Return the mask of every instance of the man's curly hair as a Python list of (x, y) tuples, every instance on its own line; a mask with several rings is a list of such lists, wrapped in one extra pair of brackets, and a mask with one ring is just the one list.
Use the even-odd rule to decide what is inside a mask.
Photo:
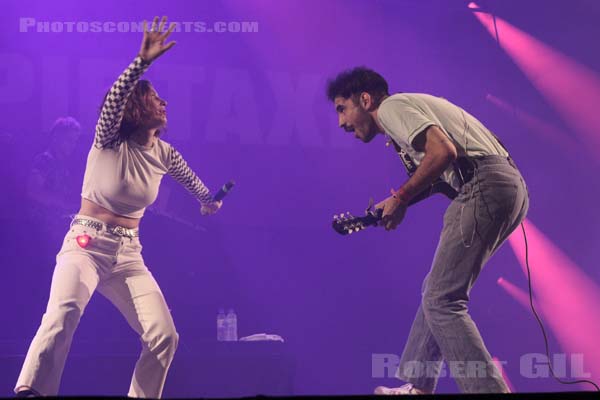
[(384, 97), (389, 96), (388, 85), (385, 79), (378, 73), (366, 67), (355, 67), (355, 68), (341, 72), (334, 79), (330, 79), (327, 83), (327, 96), (330, 101), (334, 101), (336, 97), (340, 96), (346, 99), (351, 98), (357, 103), (359, 94), (363, 92), (369, 93), (373, 97), (376, 107), (380, 104)]

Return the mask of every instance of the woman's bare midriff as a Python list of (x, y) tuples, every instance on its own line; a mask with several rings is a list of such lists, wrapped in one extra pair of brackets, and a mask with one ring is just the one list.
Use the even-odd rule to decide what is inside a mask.
[(98, 205), (92, 201), (82, 198), (81, 208), (77, 214), (88, 216), (100, 220), (109, 225), (113, 225), (122, 226), (126, 228), (138, 228), (141, 218), (130, 218), (118, 215), (107, 209)]

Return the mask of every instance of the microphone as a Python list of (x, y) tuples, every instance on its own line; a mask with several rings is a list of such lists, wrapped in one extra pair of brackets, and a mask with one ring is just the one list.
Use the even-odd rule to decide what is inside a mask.
[(232, 180), (222, 186), (216, 194), (214, 196), (212, 200), (216, 202), (222, 200), (233, 187), (236, 183)]

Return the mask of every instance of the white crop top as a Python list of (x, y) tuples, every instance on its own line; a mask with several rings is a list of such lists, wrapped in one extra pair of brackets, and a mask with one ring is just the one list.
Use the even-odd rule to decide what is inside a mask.
[(81, 196), (121, 216), (133, 218), (142, 218), (145, 208), (154, 202), (157, 196), (162, 177), (167, 173), (181, 184), (203, 204), (213, 202), (210, 192), (198, 177), (189, 167), (178, 151), (165, 141), (158, 139), (151, 148), (145, 147), (132, 140), (122, 141), (118, 133), (127, 100), (140, 77), (150, 65), (137, 56), (134, 60), (113, 85), (103, 106), (96, 128), (94, 144), (88, 155)]

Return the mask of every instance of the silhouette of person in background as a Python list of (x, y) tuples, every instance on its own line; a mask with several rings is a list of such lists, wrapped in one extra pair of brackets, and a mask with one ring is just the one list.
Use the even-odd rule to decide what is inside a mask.
[(62, 237), (65, 223), (70, 213), (78, 207), (79, 176), (75, 173), (71, 159), (81, 135), (81, 124), (74, 118), (69, 116), (57, 118), (49, 132), (49, 143), (45, 150), (34, 157), (32, 167), (27, 178), (27, 197), (32, 203), (29, 216), (45, 229), (47, 234), (57, 231)]

